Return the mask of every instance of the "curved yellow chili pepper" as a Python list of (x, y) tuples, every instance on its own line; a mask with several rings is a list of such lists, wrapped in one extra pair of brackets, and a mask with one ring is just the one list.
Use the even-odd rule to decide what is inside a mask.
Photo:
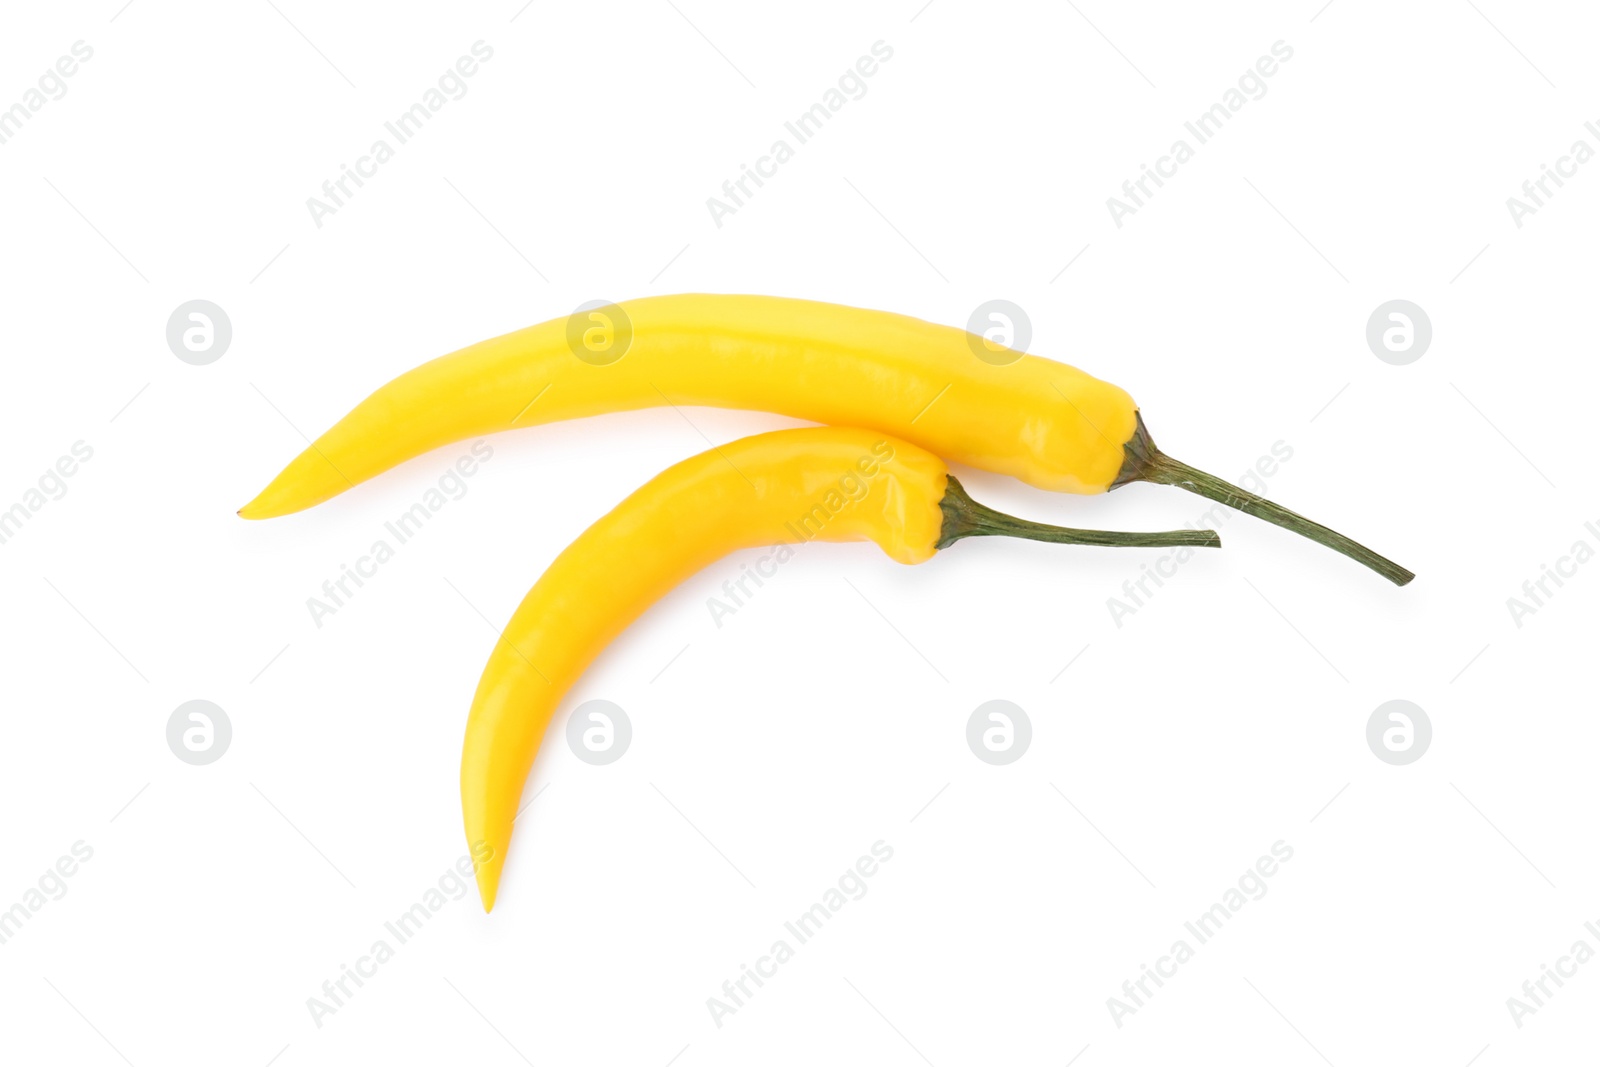
[(1128, 393), (1075, 368), (1036, 356), (1011, 353), (963, 330), (890, 313), (801, 300), (747, 295), (682, 295), (645, 298), (547, 322), (470, 346), (404, 373), (369, 396), (295, 459), (239, 514), (252, 519), (283, 515), (315, 505), (416, 455), (453, 442), (511, 428), (665, 404), (766, 410), (821, 423), (870, 427), (907, 440), (946, 458), (1056, 491), (1093, 495), (1136, 480), (1174, 484), (1283, 526), (1330, 546), (1404, 585), (1412, 573), (1321, 525), (1166, 456), (1155, 448)]
[(1212, 530), (1133, 533), (1075, 530), (1032, 523), (994, 511), (971, 500), (938, 457), (908, 442), (858, 428), (806, 428), (751, 436), (692, 457), (659, 474), (586, 530), (552, 562), (507, 623), (480, 678), (467, 723), (461, 769), (464, 827), (474, 855), (489, 851), (476, 876), (486, 912), (492, 908), (523, 788), (549, 722), (563, 697), (595, 657), (640, 614), (683, 580), (734, 550), (777, 544), (793, 548), (808, 541), (873, 541), (898, 563), (917, 564), (964, 536), (1005, 535), (1064, 543), (1127, 546), (1213, 547), (1221, 543)]

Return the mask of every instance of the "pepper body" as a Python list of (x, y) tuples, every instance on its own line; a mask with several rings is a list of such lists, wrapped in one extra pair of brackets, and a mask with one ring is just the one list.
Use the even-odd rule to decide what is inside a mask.
[(947, 470), (941, 459), (916, 446), (872, 431), (829, 427), (779, 431), (738, 440), (679, 463), (651, 480), (585, 531), (551, 563), (509, 620), (485, 667), (468, 718), (460, 773), (465, 831), (475, 856), (489, 846), (489, 859), (478, 868), (477, 879), (485, 910), (491, 909), (523, 789), (546, 729), (563, 697), (597, 655), (640, 614), (686, 578), (733, 551), (743, 548), (819, 541), (874, 541), (895, 561), (911, 564), (929, 560), (940, 537)]
[(765, 410), (819, 423), (874, 428), (947, 458), (1055, 491), (1098, 494), (1112, 487), (1125, 461), (1124, 445), (1134, 436), (1136, 405), (1126, 392), (1065, 364), (1026, 354), (1006, 366), (986, 362), (973, 349), (986, 343), (967, 331), (886, 312), (780, 297), (690, 294), (620, 302), (632, 332), (623, 356), (603, 365), (579, 357), (587, 320), (558, 319), (476, 344), (417, 367), (378, 389), (305, 450), (240, 515), (262, 519), (311, 507), (416, 455), (453, 442), (518, 427), (665, 404)]

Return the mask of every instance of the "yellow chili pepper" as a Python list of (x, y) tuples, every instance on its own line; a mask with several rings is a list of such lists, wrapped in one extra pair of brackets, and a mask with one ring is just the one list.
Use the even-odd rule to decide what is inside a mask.
[(449, 443), (517, 427), (666, 404), (766, 410), (825, 424), (871, 427), (921, 446), (947, 459), (1008, 475), (1047, 490), (1094, 495), (1137, 480), (1176, 485), (1295, 531), (1350, 557), (1403, 585), (1413, 573), (1326, 527), (1161, 453), (1154, 445), (1129, 394), (1068, 365), (999, 348), (967, 331), (894, 314), (786, 298), (740, 295), (680, 295), (639, 299), (544, 323), (476, 344), (412, 369), (374, 392), (294, 460), (239, 514), (252, 519), (283, 515), (315, 505), (414, 456)]
[(1032, 523), (994, 511), (969, 499), (942, 460), (921, 448), (874, 431), (833, 427), (784, 430), (745, 438), (687, 459), (656, 476), (591, 526), (553, 561), (509, 620), (481, 676), (468, 719), (462, 756), (461, 783), (465, 832), (475, 856), (489, 848), (476, 877), (486, 912), (492, 908), (523, 788), (551, 717), (562, 699), (594, 658), (641, 613), (688, 577), (736, 549), (775, 545), (788, 552), (809, 541), (874, 541), (895, 561), (915, 565), (965, 536), (1002, 535), (1063, 543), (1114, 546), (1216, 547), (1221, 542), (1212, 530), (1129, 533), (1077, 530)]

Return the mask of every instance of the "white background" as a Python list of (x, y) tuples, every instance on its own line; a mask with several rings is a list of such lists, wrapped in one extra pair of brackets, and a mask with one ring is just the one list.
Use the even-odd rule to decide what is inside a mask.
[[(1505, 1002), (1600, 920), (1591, 652), (1600, 566), (1587, 565), (1519, 628), (1505, 603), (1600, 520), (1592, 473), (1594, 244), (1600, 165), (1587, 166), (1519, 229), (1505, 203), (1600, 118), (1594, 15), (1581, 5), (1337, 0), (1329, 4), (894, 3), (345, 4), (115, 1), (10, 8), (0, 43), (0, 107), (15, 103), (79, 39), (94, 56), (0, 151), (5, 384), (0, 401), (0, 508), (16, 503), (80, 439), (94, 455), (0, 552), (5, 660), (0, 909), (16, 903), (80, 839), (94, 854), (0, 951), (0, 1059), (74, 1064), (609, 1063), (1143, 1064), (1218, 1057), (1273, 1064), (1555, 1062), (1592, 1050), (1600, 964), (1588, 964), (1518, 1029)], [(1009, 298), (1031, 315), (1035, 350), (1129, 388), (1163, 449), (1231, 478), (1281, 441), (1293, 449), (1268, 493), (1414, 568), (1403, 590), (1312, 544), (1244, 516), (1118, 628), (1106, 607), (1151, 553), (968, 541), (913, 569), (862, 545), (808, 549), (719, 630), (705, 603), (753, 554), (714, 566), (655, 608), (602, 657), (562, 707), (609, 698), (632, 718), (633, 746), (610, 767), (581, 764), (554, 730), (536, 767), (496, 913), (456, 899), (319, 1028), (306, 1005), (463, 855), (456, 769), (465, 711), (494, 634), (550, 559), (594, 518), (672, 460), (788, 421), (753, 412), (665, 409), (549, 426), (492, 439), (493, 457), (426, 529), (320, 629), (305, 603), (426, 491), (467, 444), (423, 457), (305, 514), (251, 525), (233, 513), (313, 437), (381, 382), (437, 354), (604, 299), (693, 290), (802, 295), (962, 324), (981, 301)], [(960, 469), (975, 497), (1036, 519), (1107, 528), (1170, 529), (1208, 506), (1172, 487), (1069, 499)], [(704, 203), (881, 39), (895, 54), (826, 128), (719, 229)], [(456, 99), (320, 229), (305, 205), (479, 39), (495, 51)], [(1281, 39), (1295, 50), (1266, 87), (1120, 230), (1105, 203)], [(720, 1029), (705, 1005), (880, 838), (895, 858)], [(1106, 1005), (1280, 839), (1295, 850), (1267, 887), (1120, 1029)], [(967, 716), (995, 697), (1027, 709), (1033, 746), (1010, 767), (984, 765), (965, 746)], [(1433, 346), (1409, 367), (1380, 363), (1363, 337), (1372, 309), (1401, 297), (1432, 317)], [(235, 736), (220, 762), (194, 768), (167, 749), (167, 717), (195, 697), (224, 707)], [(195, 297), (225, 308), (235, 337), (214, 365), (188, 366), (166, 347), (167, 316)], [(1427, 710), (1435, 738), (1416, 764), (1380, 763), (1364, 740), (1372, 710), (1399, 697)]]

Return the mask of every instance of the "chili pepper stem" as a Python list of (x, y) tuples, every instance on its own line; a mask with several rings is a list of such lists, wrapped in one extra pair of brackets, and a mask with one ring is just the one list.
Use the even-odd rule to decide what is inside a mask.
[(1378, 573), (1398, 586), (1405, 586), (1415, 577), (1414, 573), (1340, 533), (1222, 479), (1192, 467), (1161, 452), (1154, 444), (1140, 414), (1136, 413), (1136, 431), (1125, 447), (1126, 461), (1112, 488), (1135, 481), (1176, 486), (1277, 525), (1334, 550)]
[(1009, 536), (1045, 542), (1113, 547), (1221, 547), (1220, 537), (1212, 530), (1188, 530), (1144, 532), (1101, 531), (1053, 526), (1023, 519), (1000, 512), (973, 500), (952, 474), (947, 477), (947, 489), (939, 504), (944, 518), (940, 538), (935, 547), (941, 550), (963, 538), (977, 536)]

